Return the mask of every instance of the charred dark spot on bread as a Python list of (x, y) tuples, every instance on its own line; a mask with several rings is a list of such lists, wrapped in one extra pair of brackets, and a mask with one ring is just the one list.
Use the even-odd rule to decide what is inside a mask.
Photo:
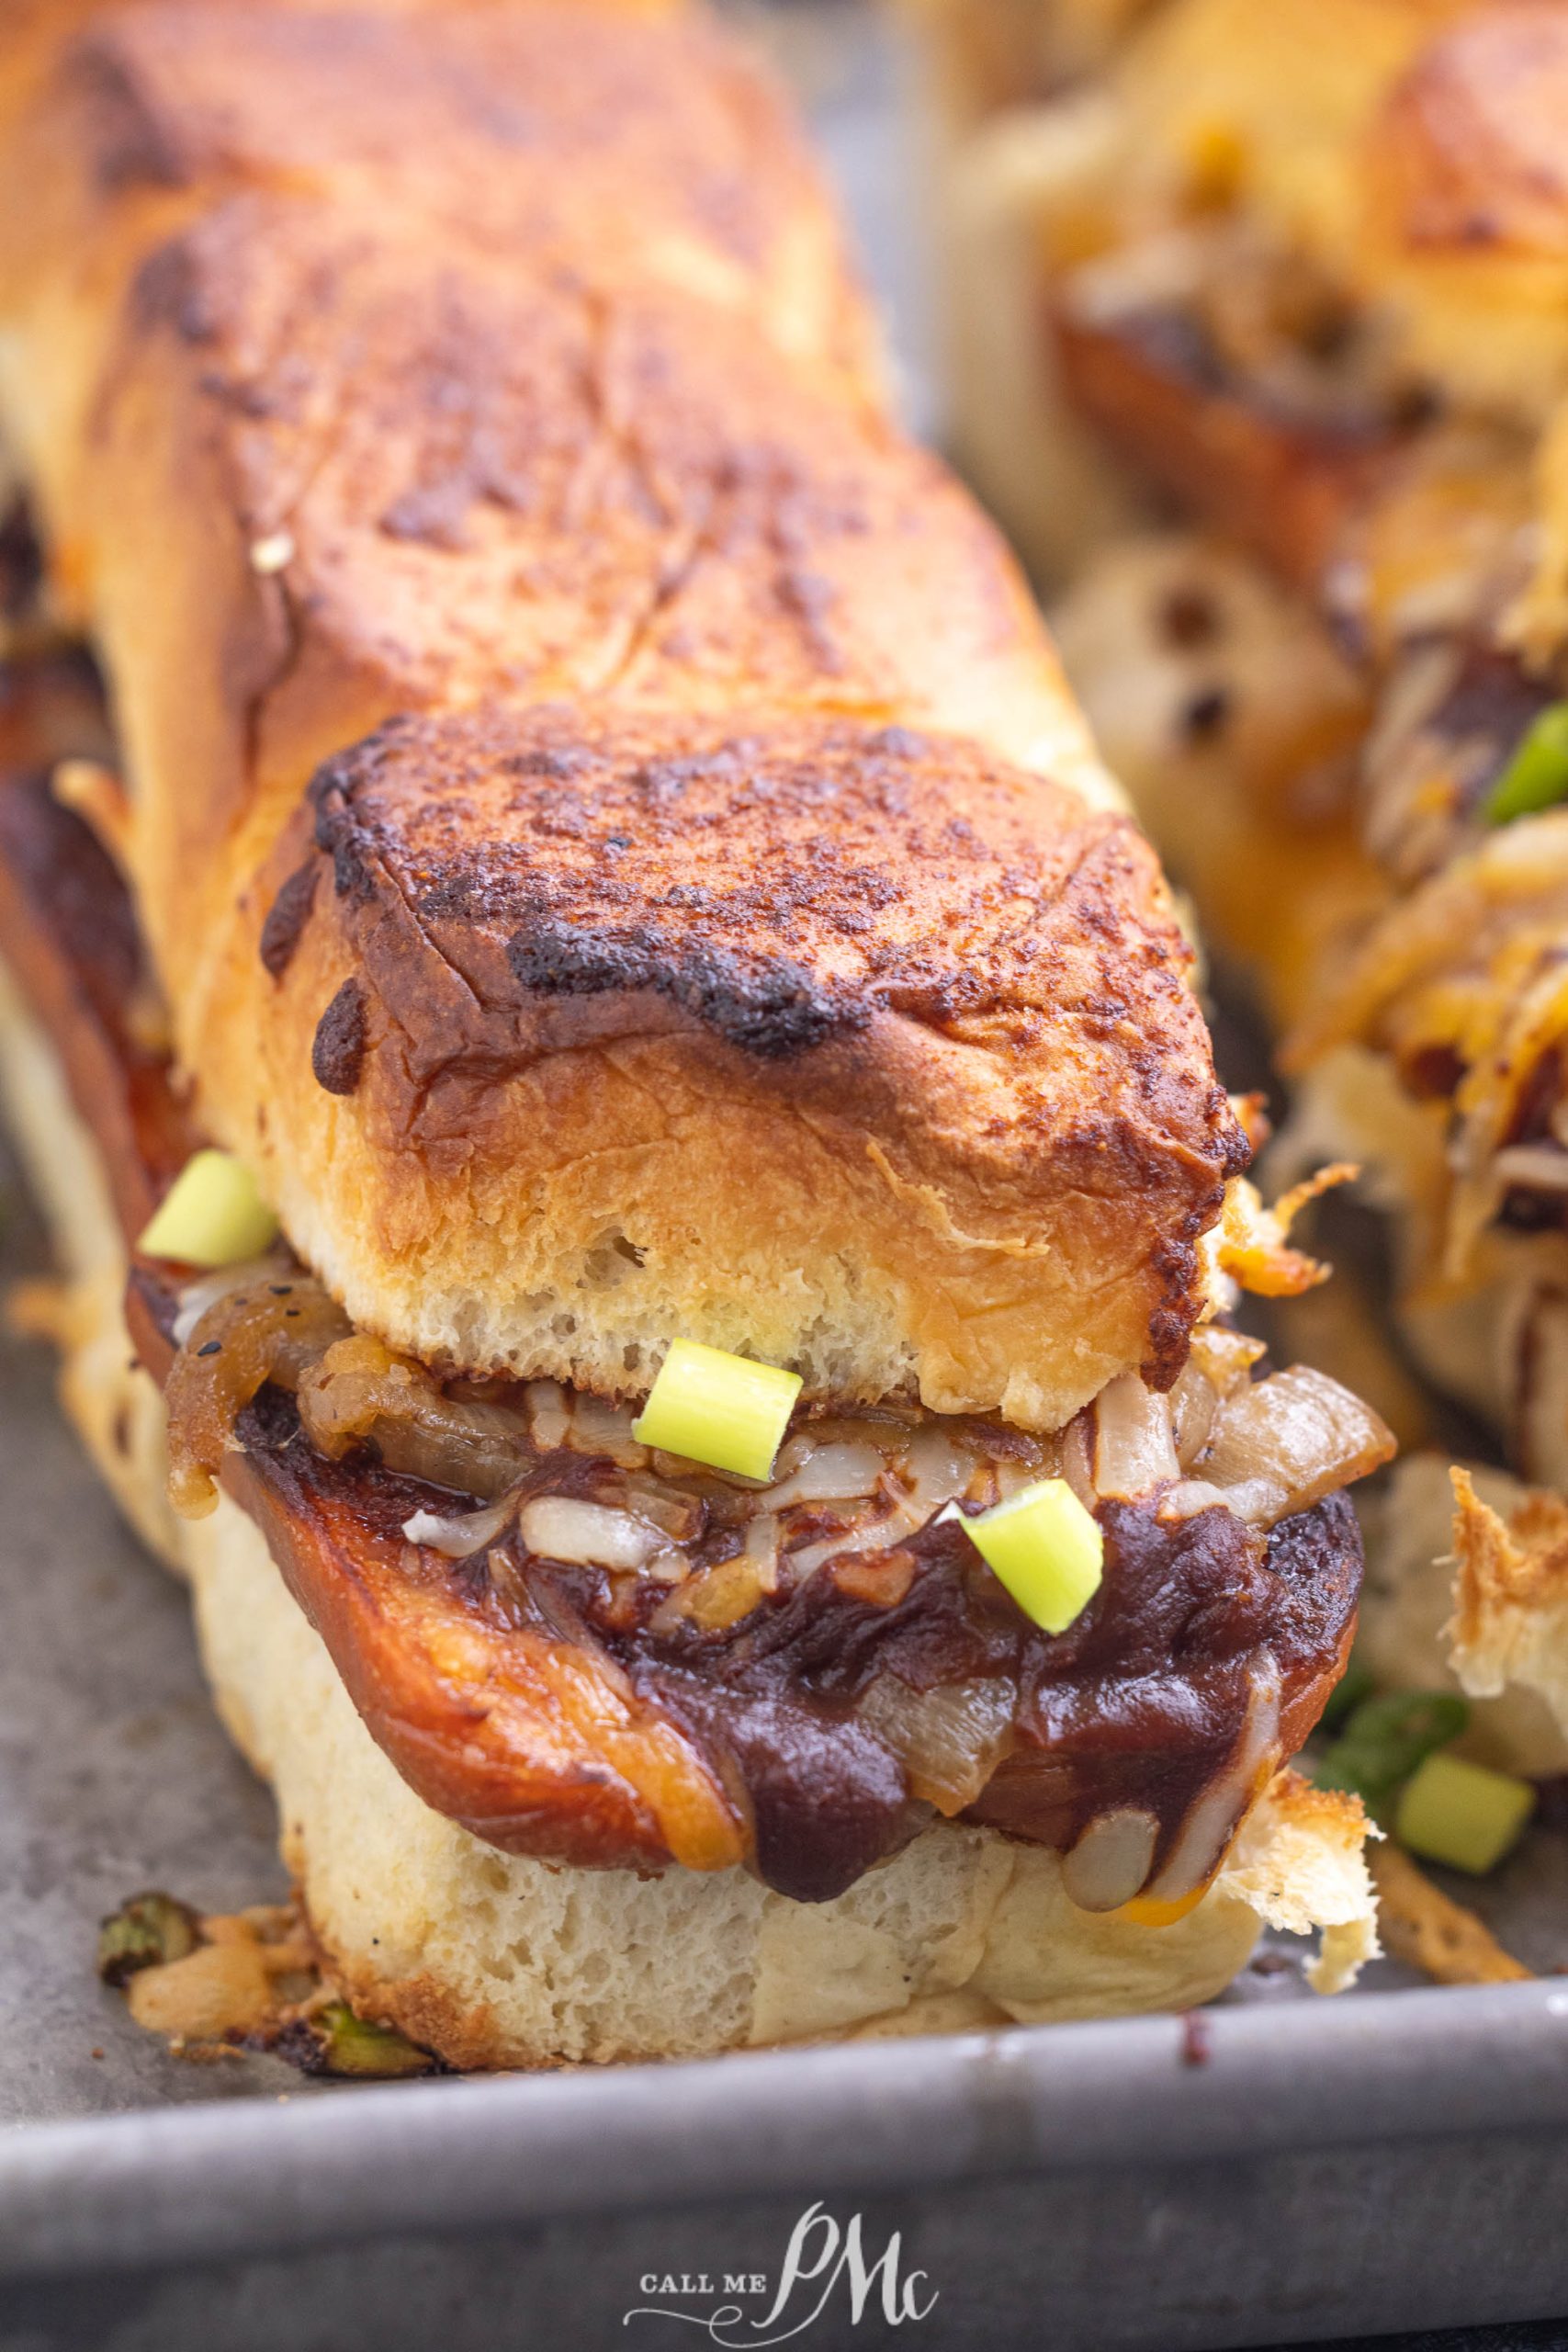
[(281, 886), (264, 922), (259, 947), (260, 960), (271, 978), (279, 981), (292, 960), (314, 902), (320, 876), (320, 866), (313, 857), (299, 865)]
[[(318, 844), (332, 857), (338, 896), (368, 910), (394, 892), (430, 934), (455, 927), (499, 935), (520, 989), (581, 996), (651, 988), (754, 1051), (783, 1055), (860, 1028), (880, 1009), (941, 1026), (1017, 1006), (1072, 1018), (1170, 1080), (1159, 1055), (1167, 1019), (1190, 1025), (1185, 945), (1156, 900), (1151, 854), (1126, 820), (1090, 810), (1050, 780), (1010, 768), (969, 741), (803, 714), (738, 731), (716, 718), (546, 707), (510, 715), (395, 719), (324, 765), (310, 787)], [(1151, 927), (1130, 933), (1126, 907), (1148, 900)], [(1157, 1002), (1163, 1018), (1150, 1027), (1139, 1015)]]
[(656, 927), (646, 927), (616, 938), (554, 922), (547, 916), (534, 928), (516, 932), (508, 943), (508, 964), (525, 989), (570, 995), (651, 989), (690, 1012), (733, 1046), (766, 1059), (784, 1058), (863, 1026), (870, 1014), (864, 1004), (839, 1001), (786, 958), (750, 965), (739, 956), (696, 947), (680, 951)]
[(368, 1041), (366, 999), (359, 982), (352, 978), (344, 982), (322, 1014), (316, 1029), (311, 1054), (311, 1067), (317, 1081), (326, 1091), (343, 1097), (355, 1093), (362, 1075)]

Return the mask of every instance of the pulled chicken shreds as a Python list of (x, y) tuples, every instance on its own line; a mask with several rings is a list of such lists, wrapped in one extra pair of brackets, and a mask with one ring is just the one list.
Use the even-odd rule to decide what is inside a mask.
[(1465, 1690), (1478, 1698), (1496, 1697), (1511, 1682), (1540, 1692), (1562, 1725), (1568, 1729), (1568, 1501), (1551, 1491), (1529, 1490), (1506, 1519), (1480, 1498), (1470, 1472), (1458, 1466), (1451, 1473), (1455, 1501), (1453, 1526), (1454, 1612), (1447, 1629), (1453, 1668)]
[(1256, 1187), (1246, 1178), (1235, 1179), (1227, 1189), (1222, 1217), (1213, 1238), (1213, 1262), (1218, 1272), (1250, 1294), (1270, 1298), (1295, 1297), (1330, 1279), (1331, 1266), (1289, 1246), (1288, 1237), (1294, 1219), (1310, 1204), (1327, 1192), (1356, 1179), (1360, 1170), (1352, 1162), (1337, 1162), (1321, 1169), (1280, 1195), (1271, 1208), (1265, 1206)]

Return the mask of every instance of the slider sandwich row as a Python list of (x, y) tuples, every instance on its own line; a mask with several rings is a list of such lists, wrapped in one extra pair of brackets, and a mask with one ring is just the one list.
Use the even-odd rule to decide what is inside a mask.
[[(943, 77), (953, 216), (990, 255), (991, 335), (1014, 334), (1013, 399), (1028, 409), (1034, 447), (1023, 472), (989, 482), (1066, 591), (1060, 642), (1103, 741), (1221, 946), (1250, 974), (1281, 1033), (1305, 1148), (1365, 1162), (1392, 1223), (1399, 1327), (1420, 1369), (1499, 1431), (1519, 1479), (1459, 1477), (1456, 1509), (1393, 1546), (1409, 1585), (1393, 1598), (1389, 1664), (1429, 1680), (1439, 1632), (1468, 1690), (1501, 1702), (1493, 1727), (1520, 1770), (1556, 1772), (1568, 1765), (1568, 195), (1560, 156), (1568, 91), (1568, 15), (1547, 0), (1412, 7), (1398, 0), (1167, 0), (1103, 52), (1075, 89), (992, 115)], [(1077, 505), (1047, 513), (1047, 474), (1070, 447), (1079, 467)], [(937, 13), (954, 56), (977, 29), (961, 0)], [(1448, 1497), (1448, 1480), (1412, 1464), (1409, 1504)]]
[(1375, 1415), (1318, 1374), (1269, 1369), (1230, 1317), (1242, 1285), (1288, 1292), (1318, 1277), (1245, 1180), (1249, 1135), (1217, 1079), (1164, 881), (1095, 753), (1010, 559), (974, 505), (891, 422), (869, 322), (813, 167), (766, 76), (698, 13), (600, 1), (411, 9), (149, 3), (20, 13), (0, 84), (0, 418), (20, 499), (6, 537), (10, 647), (0, 821), (6, 1098), (67, 1269), (65, 1399), (126, 1509), (189, 1581), (223, 1719), (277, 1792), (286, 1853), (330, 1968), (355, 2005), (462, 2066), (672, 2054), (804, 2036), (1109, 2013), (1206, 1998), (1248, 1954), (1260, 1923), (1325, 1930), (1314, 1981), (1342, 1983), (1372, 1945), (1358, 1807), (1284, 1774), (1340, 1669), (1355, 1621), (1361, 1552), (1346, 1487), (1391, 1450)]

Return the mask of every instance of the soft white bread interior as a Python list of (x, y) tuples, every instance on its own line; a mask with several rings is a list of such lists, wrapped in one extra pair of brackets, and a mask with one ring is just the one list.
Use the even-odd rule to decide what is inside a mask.
[(1323, 1939), (1310, 1975), (1317, 1990), (1337, 1990), (1377, 1947), (1359, 1808), (1282, 1774), (1265, 1794), (1203, 1900), (1171, 1926), (1079, 1911), (1065, 1895), (1057, 1856), (986, 1830), (940, 1824), (831, 1903), (796, 1905), (739, 1871), (642, 1879), (628, 1872), (561, 1869), (493, 1849), (436, 1814), (412, 1792), (364, 1728), (320, 1639), (288, 1594), (254, 1525), (228, 1499), (205, 1522), (175, 1521), (163, 1499), (162, 1405), (152, 1381), (130, 1363), (119, 1310), (118, 1241), (97, 1160), (49, 1048), (0, 974), (0, 1098), (53, 1230), (65, 1279), (56, 1327), (63, 1351), (63, 1399), (97, 1464), (141, 1534), (191, 1583), (205, 1660), (223, 1721), (278, 1795), (285, 1853), (327, 1958), (356, 2005), (468, 2068), (686, 2055), (812, 2037), (1043, 2021), (1194, 2006), (1219, 1992), (1248, 1957), (1262, 1923)]

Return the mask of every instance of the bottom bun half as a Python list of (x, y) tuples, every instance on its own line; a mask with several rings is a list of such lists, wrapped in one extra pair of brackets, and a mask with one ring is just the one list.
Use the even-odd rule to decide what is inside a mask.
[(191, 1585), (204, 1661), (223, 1722), (278, 1799), (283, 1852), (330, 1968), (360, 2014), (390, 2023), (458, 2068), (493, 2068), (685, 2056), (792, 2041), (1062, 2020), (1197, 2006), (1221, 1990), (1249, 1957), (1262, 1924), (1322, 1939), (1308, 1977), (1318, 1991), (1338, 1990), (1377, 1947), (1359, 1808), (1282, 1773), (1262, 1796), (1209, 1892), (1186, 1917), (1164, 1928), (1077, 1909), (1064, 1892), (1058, 1857), (989, 1830), (938, 1822), (833, 1902), (801, 1905), (739, 1871), (651, 1877), (555, 1866), (495, 1849), (430, 1809), (408, 1788), (366, 1731), (319, 1637), (288, 1591), (257, 1528), (231, 1499), (196, 1524), (175, 1521), (163, 1498), (163, 1406), (152, 1380), (131, 1365), (119, 1302), (124, 1268), (93, 1145), (68, 1099), (53, 1056), (8, 989), (0, 987), (0, 1097), (54, 1235), (64, 1276), (51, 1323), (62, 1348), (63, 1402), (135, 1529)]

